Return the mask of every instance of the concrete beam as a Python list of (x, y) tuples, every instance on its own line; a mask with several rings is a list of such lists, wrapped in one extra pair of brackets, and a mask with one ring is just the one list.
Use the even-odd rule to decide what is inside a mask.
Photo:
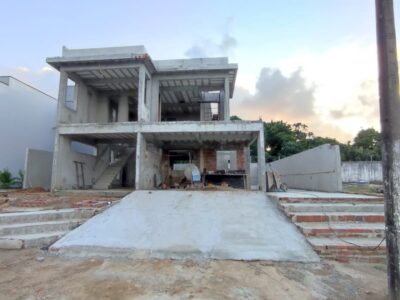
[(160, 91), (164, 92), (173, 91), (193, 91), (197, 93), (198, 93), (201, 91), (207, 91), (222, 90), (223, 88), (223, 86), (219, 85), (203, 85), (199, 86), (187, 86), (167, 87), (160, 87)]
[[(205, 79), (203, 78), (212, 79), (219, 79), (223, 80), (229, 72), (225, 71), (221, 71), (205, 72), (195, 72), (194, 70), (195, 74), (179, 74), (173, 75), (175, 74), (163, 75), (153, 75), (153, 76), (161, 81), (164, 80), (182, 80), (201, 79)], [(231, 75), (234, 76), (234, 74)]]
[(145, 123), (131, 122), (101, 124), (94, 123), (64, 124), (60, 125), (59, 130), (59, 134), (90, 134), (113, 133), (134, 133), (138, 132), (149, 133), (167, 133), (186, 132), (191, 133), (197, 132), (201, 133), (208, 132), (256, 132), (263, 131), (263, 125), (261, 121), (221, 121), (217, 122), (213, 121), (185, 121), (181, 122), (149, 122)]
[(135, 77), (131, 77), (133, 78), (110, 78), (86, 79), (82, 79), (83, 82), (88, 85), (99, 84), (135, 84), (133, 85), (137, 86), (137, 78)]
[(85, 71), (98, 70), (114, 69), (125, 68), (138, 68), (145, 65), (141, 64), (143, 63), (135, 63), (133, 62), (129, 63), (125, 63), (127, 62), (121, 63), (116, 62), (114, 63), (107, 63), (93, 64), (95, 63), (80, 64), (77, 66), (66, 66), (60, 67), (60, 71), (73, 72)]

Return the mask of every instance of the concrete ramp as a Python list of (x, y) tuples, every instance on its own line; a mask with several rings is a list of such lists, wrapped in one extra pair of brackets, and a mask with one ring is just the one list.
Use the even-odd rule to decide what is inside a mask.
[(78, 228), (68, 234), (51, 246), (50, 251), (63, 255), (88, 257), (95, 256), (118, 256), (135, 258), (184, 259), (219, 259), (252, 260), (295, 261), (309, 262), (318, 261), (318, 257), (307, 242), (304, 237), (263, 192), (227, 191), (136, 191), (128, 195), (119, 203), (102, 213), (94, 217)]

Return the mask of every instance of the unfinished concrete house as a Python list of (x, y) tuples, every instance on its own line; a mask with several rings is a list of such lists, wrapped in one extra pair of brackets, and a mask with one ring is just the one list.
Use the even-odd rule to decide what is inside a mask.
[(228, 62), (228, 58), (211, 58), (164, 60), (152, 60), (143, 46), (125, 47), (86, 49), (73, 49), (63, 48), (61, 57), (48, 58), (47, 62), (60, 72), (58, 111), (58, 124), (56, 134), (52, 178), (52, 189), (107, 189), (121, 187), (140, 189), (168, 188), (181, 187), (185, 179), (185, 171), (189, 164), (198, 170), (199, 176), (194, 176), (188, 181), (195, 181), (200, 186), (225, 184), (231, 186), (248, 189), (251, 181), (249, 145), (257, 142), (258, 158), (257, 189), (265, 189), (265, 169), (263, 125), (261, 121), (230, 121), (230, 100), (233, 94), (238, 66)]

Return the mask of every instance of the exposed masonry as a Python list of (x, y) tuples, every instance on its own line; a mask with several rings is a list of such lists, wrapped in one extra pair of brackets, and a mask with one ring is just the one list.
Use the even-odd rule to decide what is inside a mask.
[(52, 189), (61, 189), (124, 186), (139, 189), (150, 189), (160, 186), (165, 176), (164, 167), (173, 164), (171, 157), (176, 156), (175, 162), (181, 162), (183, 152), (189, 156), (189, 160), (201, 170), (205, 169), (213, 171), (217, 168), (217, 151), (234, 151), (236, 168), (248, 174), (248, 188), (250, 181), (250, 145), (257, 142), (258, 156), (258, 180), (260, 189), (265, 190), (265, 165), (264, 152), (264, 140), (263, 125), (261, 121), (230, 121), (230, 100), (233, 95), (238, 66), (229, 62), (227, 57), (153, 61), (143, 46), (85, 49), (69, 49), (64, 46), (61, 57), (48, 58), (47, 62), (60, 71), (60, 78), (58, 112), (58, 121), (52, 175)]

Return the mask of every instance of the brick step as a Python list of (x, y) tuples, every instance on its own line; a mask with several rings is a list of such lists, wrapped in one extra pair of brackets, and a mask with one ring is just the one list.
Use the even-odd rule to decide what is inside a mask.
[(369, 212), (384, 213), (384, 203), (281, 203), (280, 206), (288, 213), (316, 212), (325, 212), (323, 213), (332, 212)]
[(331, 255), (363, 255), (370, 256), (368, 255), (386, 254), (386, 244), (384, 240), (382, 243), (382, 238), (346, 238), (340, 239), (336, 237), (327, 238), (313, 237), (309, 237), (308, 240), (313, 247), (319, 254), (324, 255), (324, 254)]
[(387, 261), (387, 259), (385, 254), (377, 255), (349, 255), (329, 254), (325, 254), (323, 255), (319, 255), (323, 258), (329, 260), (335, 260), (339, 262), (342, 262), (347, 263), (349, 262), (360, 263), (385, 264)]
[(294, 197), (279, 197), (279, 202), (282, 203), (383, 203), (384, 201), (383, 197), (365, 196), (366, 197), (359, 196), (361, 197), (336, 197), (328, 198), (308, 197), (304, 198)]
[(307, 213), (287, 213), (288, 217), (295, 223), (306, 222), (356, 222), (379, 223), (384, 223), (385, 219), (383, 213), (374, 213), (352, 212), (354, 213), (338, 212), (339, 213), (333, 212), (326, 213), (322, 212), (313, 212)]
[(360, 223), (340, 222), (320, 223), (304, 222), (302, 223), (296, 223), (306, 237), (343, 237), (341, 238), (350, 237), (379, 238), (383, 237), (385, 233), (385, 223)]

